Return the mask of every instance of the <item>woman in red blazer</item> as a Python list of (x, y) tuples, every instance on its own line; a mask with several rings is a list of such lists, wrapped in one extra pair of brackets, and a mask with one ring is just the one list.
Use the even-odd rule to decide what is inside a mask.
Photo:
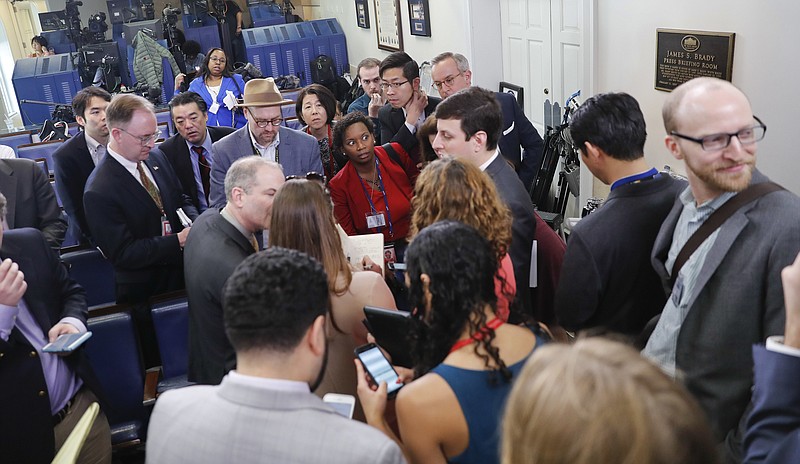
[(405, 248), (405, 238), (408, 232), (414, 183), (419, 172), (416, 166), (401, 145), (394, 143), (376, 147), (373, 134), (374, 127), (370, 119), (357, 111), (347, 115), (335, 124), (333, 135), (333, 149), (344, 153), (350, 162), (328, 183), (334, 205), (335, 218), (348, 235), (383, 233), (386, 246), (395, 245), (397, 254)]

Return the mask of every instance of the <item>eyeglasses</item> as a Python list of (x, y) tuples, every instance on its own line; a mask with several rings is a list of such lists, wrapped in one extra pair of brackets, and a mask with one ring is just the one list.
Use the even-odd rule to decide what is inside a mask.
[(292, 175), (286, 176), (285, 180), (288, 181), (298, 179), (304, 179), (312, 181), (316, 181), (321, 183), (324, 185), (326, 182), (326, 178), (324, 175), (317, 172), (309, 172), (304, 175)]
[(260, 128), (265, 128), (269, 125), (272, 125), (274, 127), (279, 127), (283, 120), (284, 119), (279, 117), (269, 120), (258, 120), (254, 119), (253, 122)]
[(157, 132), (151, 135), (147, 136), (138, 136), (131, 133), (125, 130), (126, 129), (118, 128), (122, 131), (135, 138), (139, 140), (141, 146), (147, 146), (150, 142), (154, 142), (161, 136), (161, 132)]
[(743, 129), (735, 133), (722, 133), (705, 136), (701, 138), (693, 138), (671, 130), (670, 135), (700, 144), (704, 151), (714, 151), (721, 150), (729, 146), (732, 137), (736, 136), (741, 145), (748, 145), (762, 140), (765, 136), (767, 127), (763, 123), (758, 117), (754, 116), (754, 119), (760, 124), (747, 128)]
[(452, 87), (455, 79), (457, 77), (463, 75), (460, 71), (458, 74), (451, 76), (446, 77), (443, 81), (435, 81), (434, 80), (433, 85), (437, 90), (441, 90), (442, 86), (446, 84), (448, 87)]
[(224, 64), (227, 62), (226, 58), (211, 57), (209, 60), (211, 62), (215, 62), (219, 63)]
[(407, 79), (406, 81), (398, 82), (387, 82), (381, 83), (380, 87), (382, 90), (386, 90), (391, 87), (392, 88), (396, 90), (400, 88), (403, 85), (409, 82)]

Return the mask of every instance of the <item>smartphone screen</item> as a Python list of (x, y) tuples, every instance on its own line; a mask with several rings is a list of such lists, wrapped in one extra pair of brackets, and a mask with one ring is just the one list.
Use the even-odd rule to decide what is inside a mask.
[(375, 383), (379, 385), (382, 382), (387, 382), (388, 391), (388, 395), (392, 396), (401, 388), (403, 384), (397, 383), (398, 375), (376, 344), (369, 344), (356, 349), (356, 354)]

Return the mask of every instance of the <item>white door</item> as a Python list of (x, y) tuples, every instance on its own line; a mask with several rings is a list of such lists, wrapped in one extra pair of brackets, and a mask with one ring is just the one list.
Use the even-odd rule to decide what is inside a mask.
[[(501, 10), (501, 27), (504, 81), (524, 88), (524, 112), (540, 133), (544, 137), (544, 101), (557, 102), (562, 110), (567, 99), (577, 90), (581, 90), (581, 101), (593, 94), (593, 47), (592, 43), (594, 0), (500, 0)], [(581, 198), (578, 204), (583, 204), (592, 192), (591, 174), (582, 166), (581, 179)]]
[(501, 0), (503, 71), (503, 81), (524, 87), (524, 111), (539, 131), (543, 133), (543, 103), (547, 99), (562, 106), (572, 93), (580, 89), (583, 95), (590, 95), (588, 73), (590, 58), (587, 40), (592, 0)]

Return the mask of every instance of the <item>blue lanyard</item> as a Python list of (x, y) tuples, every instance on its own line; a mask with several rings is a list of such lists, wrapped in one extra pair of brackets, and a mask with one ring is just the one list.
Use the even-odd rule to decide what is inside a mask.
[(627, 184), (633, 183), (652, 178), (656, 178), (659, 174), (655, 168), (651, 168), (651, 169), (643, 173), (638, 174), (626, 177), (619, 179), (612, 184), (610, 190), (614, 190), (614, 189)]
[[(389, 233), (390, 237), (393, 237), (393, 228), (389, 206), (385, 191), (384, 185), (380, 171), (378, 159), (376, 155), (375, 161), (377, 177), (378, 177), (380, 191), (383, 197), (385, 207), (387, 215), (387, 220), (389, 228)], [(362, 188), (371, 208), (371, 213), (377, 214), (377, 210), (371, 198), (371, 195), (367, 191), (366, 187), (363, 180), (359, 174), (359, 180), (361, 184)], [(379, 231), (383, 228), (379, 227)]]

